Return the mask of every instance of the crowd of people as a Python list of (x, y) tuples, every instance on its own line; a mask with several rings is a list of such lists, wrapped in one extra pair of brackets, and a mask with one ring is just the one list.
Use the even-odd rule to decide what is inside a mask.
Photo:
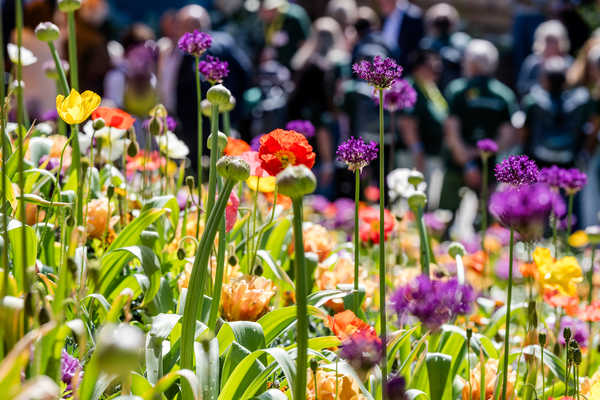
[[(186, 32), (197, 31), (209, 32), (214, 41), (207, 55), (228, 62), (229, 74), (223, 83), (235, 97), (237, 105), (230, 118), (236, 135), (248, 142), (292, 120), (309, 120), (316, 129), (310, 140), (318, 154), (316, 167), (320, 193), (332, 198), (352, 195), (353, 176), (335, 161), (335, 148), (348, 137), (357, 136), (377, 141), (378, 111), (372, 88), (352, 74), (352, 63), (379, 55), (396, 59), (404, 68), (404, 76), (416, 92), (416, 102), (412, 106), (385, 113), (386, 148), (389, 154), (386, 168), (415, 167), (424, 172), (429, 182), (429, 196), (432, 207), (457, 210), (465, 187), (478, 191), (483, 177), (475, 142), (486, 137), (497, 141), (501, 155), (521, 151), (541, 165), (576, 166), (588, 172), (589, 184), (578, 200), (577, 213), (583, 226), (597, 222), (600, 205), (600, 160), (595, 147), (600, 126), (600, 31), (600, 1), (514, 1), (513, 53), (511, 65), (513, 80), (497, 80), (500, 55), (495, 44), (464, 31), (466, 25), (452, 4), (438, 3), (425, 10), (407, 0), (332, 0), (319, 2), (282, 0), (213, 1), (210, 6), (193, 4), (166, 10), (156, 19), (145, 14), (122, 29), (109, 16), (134, 13), (118, 2), (85, 0), (77, 16), (80, 87), (100, 93), (105, 104), (119, 107), (142, 120), (156, 103), (162, 103), (177, 122), (176, 134), (192, 149), (197, 149), (197, 119), (194, 58), (178, 50), (177, 41)], [(66, 35), (66, 22), (50, 0), (26, 1), (23, 45), (35, 53), (38, 63), (24, 69), (25, 91), (29, 117), (41, 120), (54, 106), (55, 83), (41, 72), (52, 59), (44, 44), (37, 42), (32, 31), (39, 22), (53, 20)], [(4, 18), (5, 37), (10, 37), (11, 21)], [(367, 183), (378, 174), (373, 170), (362, 174)], [(10, 15), (10, 1), (3, 2), (3, 16)], [(190, 151), (190, 166), (197, 165), (195, 150)]]

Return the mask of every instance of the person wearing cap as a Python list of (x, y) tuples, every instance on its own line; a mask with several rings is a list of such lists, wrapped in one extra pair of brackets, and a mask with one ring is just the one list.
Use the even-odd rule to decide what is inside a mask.
[(514, 144), (516, 136), (511, 123), (511, 118), (517, 107), (516, 98), (509, 88), (493, 77), (498, 63), (498, 51), (490, 41), (475, 39), (470, 41), (466, 49), (463, 64), (465, 76), (450, 83), (446, 91), (446, 96), (448, 103), (449, 116), (444, 125), (444, 132), (446, 148), (444, 155), (447, 170), (444, 180), (440, 208), (452, 210), (456, 210), (460, 203), (459, 189), (465, 185), (475, 190), (479, 190), (481, 183), (481, 169), (479, 163), (479, 153), (476, 146), (477, 141), (488, 138), (496, 140), (501, 151), (506, 150)]

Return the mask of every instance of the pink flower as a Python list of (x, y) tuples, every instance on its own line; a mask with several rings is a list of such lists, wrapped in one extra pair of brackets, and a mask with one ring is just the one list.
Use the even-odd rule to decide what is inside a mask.
[(238, 196), (233, 191), (229, 198), (226, 208), (225, 212), (226, 224), (226, 232), (231, 231), (235, 224), (237, 219), (238, 208), (240, 203)]

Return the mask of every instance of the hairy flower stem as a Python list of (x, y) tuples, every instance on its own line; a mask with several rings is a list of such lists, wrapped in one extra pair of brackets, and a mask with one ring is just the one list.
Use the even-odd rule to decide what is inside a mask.
[(354, 222), (354, 290), (353, 303), (354, 313), (357, 314), (360, 307), (359, 296), (358, 290), (359, 290), (359, 257), (360, 252), (359, 231), (359, 216), (360, 184), (360, 170), (356, 168), (355, 173), (355, 199)]
[[(385, 251), (384, 213), (385, 199), (384, 174), (385, 167), (384, 156), (384, 128), (383, 89), (379, 89), (379, 187), (380, 193), (379, 206), (380, 210), (379, 233), (379, 293), (380, 329), (380, 333), (383, 346), (383, 355), (381, 363), (382, 379), (381, 385), (385, 389), (387, 380), (387, 347), (386, 343), (387, 329), (386, 304), (385, 298), (386, 292), (386, 274)], [(382, 400), (387, 398), (385, 391), (382, 391)]]
[(540, 364), (542, 380), (542, 396), (545, 392), (545, 383), (544, 364), (544, 348), (540, 343), (540, 359), (541, 357)]
[[(221, 222), (229, 196), (237, 181), (228, 178), (224, 183), (214, 207), (213, 211), (208, 215), (207, 223), (195, 255), (193, 267), (189, 281), (182, 321), (180, 364), (182, 368), (189, 369), (193, 369), (194, 359), (194, 338), (196, 322), (202, 314), (202, 303), (206, 284), (209, 278), (208, 271), (208, 262), (218, 227)], [(188, 400), (193, 398), (192, 391), (188, 384), (184, 384), (183, 389), (183, 399)]]
[(297, 399), (304, 399), (306, 395), (307, 365), (308, 335), (308, 315), (306, 299), (307, 295), (306, 271), (305, 262), (302, 224), (303, 218), (302, 201), (302, 197), (297, 197), (292, 199), (293, 211), (293, 226), (295, 246), (294, 272), (296, 283), (295, 291), (296, 303), (297, 325), (297, 348), (296, 371), (296, 385), (293, 398)]
[(514, 230), (511, 226), (510, 231), (509, 254), (509, 266), (508, 285), (506, 307), (506, 317), (505, 328), (504, 349), (503, 368), (502, 381), (502, 394), (500, 398), (503, 400), (507, 400), (507, 389), (508, 375), (507, 377), (508, 369), (509, 350), (510, 332), (510, 322), (511, 302), (513, 278), (513, 263), (514, 241)]

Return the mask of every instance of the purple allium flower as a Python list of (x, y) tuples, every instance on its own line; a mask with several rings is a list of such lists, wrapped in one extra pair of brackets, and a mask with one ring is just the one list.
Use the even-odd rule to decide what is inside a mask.
[(191, 55), (196, 57), (200, 57), (203, 53), (209, 49), (212, 43), (212, 37), (208, 34), (203, 32), (199, 32), (197, 29), (192, 32), (188, 32), (181, 36), (178, 42), (178, 46), (180, 50)]
[(500, 182), (509, 184), (515, 186), (519, 186), (527, 184), (532, 184), (537, 182), (539, 173), (538, 168), (535, 162), (524, 155), (519, 156), (510, 156), (506, 158), (501, 162), (496, 165), (495, 170), (496, 179)]
[(477, 147), (479, 150), (483, 159), (483, 157), (488, 157), (493, 154), (497, 153), (498, 149), (498, 145), (497, 144), (494, 140), (490, 139), (482, 139), (477, 142)]
[(81, 365), (78, 359), (70, 355), (67, 351), (63, 349), (61, 356), (61, 378), (63, 382), (70, 386), (71, 382), (75, 375), (78, 370), (81, 371)]
[[(389, 112), (393, 112), (414, 106), (417, 99), (417, 94), (413, 87), (404, 79), (399, 79), (394, 82), (390, 88), (385, 90), (383, 94), (384, 109)], [(374, 92), (374, 97), (376, 104), (379, 104), (379, 97), (377, 91)]]
[(339, 198), (334, 201), (335, 210), (336, 210), (334, 225), (335, 229), (342, 229), (346, 231), (351, 231), (354, 227), (354, 210), (355, 204), (354, 200), (347, 198)]
[(219, 58), (208, 55), (205, 60), (200, 61), (198, 64), (198, 70), (205, 78), (208, 81), (212, 84), (219, 83), (223, 81), (223, 79), (227, 77), (229, 73), (228, 62), (219, 60)]
[(387, 399), (392, 400), (409, 400), (406, 391), (406, 379), (402, 376), (394, 376), (387, 379), (385, 391), (387, 395)]
[(569, 194), (573, 194), (579, 191), (586, 185), (587, 181), (587, 175), (583, 172), (576, 168), (569, 169), (563, 170), (561, 178), (561, 187)]
[(361, 138), (350, 137), (347, 141), (341, 144), (336, 151), (338, 161), (346, 162), (348, 168), (352, 171), (360, 171), (372, 161), (376, 159), (378, 155), (378, 145), (373, 140), (368, 144)]
[(57, 121), (58, 117), (58, 113), (56, 109), (52, 109), (52, 110), (47, 111), (41, 115), (40, 120), (44, 122), (49, 121)]
[(360, 370), (365, 371), (369, 370), (380, 362), (383, 356), (383, 344), (380, 338), (368, 331), (358, 331), (343, 341), (341, 345), (340, 356), (349, 362), (355, 370), (360, 371)]
[(564, 173), (563, 169), (555, 165), (541, 169), (539, 173), (539, 177), (538, 178), (539, 182), (545, 183), (555, 190), (559, 189), (561, 187), (562, 179)]
[(512, 228), (518, 232), (523, 241), (531, 241), (537, 239), (542, 236), (545, 222), (554, 208), (559, 208), (558, 204), (563, 201), (558, 194), (550, 189), (546, 184), (535, 184), (531, 185), (524, 185), (518, 188), (511, 186), (505, 188), (492, 194), (489, 205), (490, 213), (501, 223), (508, 228)]
[(177, 123), (173, 117), (169, 116), (167, 116), (166, 121), (167, 130), (173, 132), (175, 131), (177, 124)]
[[(497, 261), (495, 265), (495, 273), (497, 277), (503, 280), (508, 280), (510, 263), (510, 258), (507, 253), (503, 253)], [(523, 278), (519, 268), (519, 264), (517, 258), (513, 256), (513, 278), (518, 279)]]
[(264, 137), (264, 133), (260, 135), (256, 136), (251, 139), (250, 144), (252, 151), (258, 151), (260, 147), (260, 140), (263, 135)]
[(434, 331), (439, 329), (441, 325), (447, 322), (453, 317), (459, 314), (468, 314), (471, 310), (473, 301), (477, 298), (471, 286), (460, 284), (455, 278), (447, 281), (431, 280), (427, 275), (420, 275), (408, 284), (399, 288), (391, 297), (391, 304), (401, 320), (411, 315), (417, 318), (429, 329)]
[(560, 326), (560, 330), (559, 341), (563, 346), (565, 345), (564, 332), (565, 328), (570, 328), (572, 335), (572, 339), (576, 341), (581, 347), (586, 347), (588, 343), (589, 332), (587, 324), (579, 319), (567, 316), (564, 316), (561, 320)]
[(441, 220), (435, 212), (427, 212), (429, 213), (425, 213), (423, 217), (426, 227), (431, 230), (435, 232), (442, 232), (445, 230), (446, 226), (447, 225), (445, 221)]
[(366, 81), (375, 87), (381, 89), (389, 88), (396, 80), (400, 79), (403, 70), (401, 66), (397, 65), (393, 59), (389, 58), (384, 59), (379, 56), (375, 56), (372, 62), (365, 60), (355, 63), (352, 67), (354, 73), (358, 75), (359, 78)]
[(54, 157), (49, 157), (48, 155), (44, 155), (42, 156), (41, 156), (38, 162), (38, 166), (42, 165), (47, 161), (45, 168), (48, 171), (52, 171), (57, 168), (58, 168), (60, 164), (60, 160), (58, 158)]
[(288, 130), (292, 130), (299, 133), (303, 134), (305, 137), (310, 138), (315, 135), (315, 128), (312, 123), (308, 120), (292, 120), (287, 123), (285, 129)]

